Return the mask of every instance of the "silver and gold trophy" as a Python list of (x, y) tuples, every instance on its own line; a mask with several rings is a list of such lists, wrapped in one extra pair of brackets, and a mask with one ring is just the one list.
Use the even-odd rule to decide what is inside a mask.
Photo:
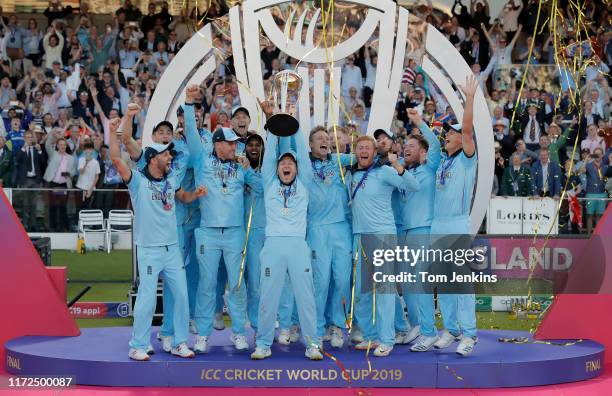
[(295, 71), (289, 70), (283, 70), (274, 75), (272, 83), (272, 96), (274, 107), (278, 112), (272, 115), (267, 121), (267, 129), (276, 136), (290, 136), (296, 133), (299, 129), (299, 121), (290, 113), (295, 111), (297, 98), (302, 85), (302, 79)]

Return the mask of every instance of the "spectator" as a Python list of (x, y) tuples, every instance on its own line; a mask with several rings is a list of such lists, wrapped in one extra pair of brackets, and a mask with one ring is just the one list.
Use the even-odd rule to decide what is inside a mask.
[(603, 151), (605, 151), (605, 143), (603, 138), (598, 135), (598, 130), (597, 125), (593, 124), (589, 124), (587, 131), (588, 135), (587, 135), (586, 139), (581, 142), (581, 149), (586, 150), (593, 154), (596, 149), (599, 148)]
[(148, 4), (147, 13), (142, 19), (140, 24), (142, 32), (146, 35), (149, 31), (153, 30), (155, 25), (156, 11), (156, 3), (152, 1)]
[[(40, 145), (34, 141), (33, 134), (28, 131), (23, 134), (24, 144), (20, 149), (14, 149), (16, 152), (15, 159), (16, 171), (13, 176), (15, 186), (19, 188), (40, 188), (44, 169), (43, 166), (43, 154)], [(21, 220), (27, 230), (36, 230), (36, 223), (35, 207), (37, 200), (38, 194), (34, 192), (23, 193), (21, 202), (22, 206)]]
[(603, 150), (600, 148), (596, 148), (591, 155), (591, 161), (586, 164), (586, 177), (587, 181), (586, 188), (586, 195), (587, 201), (586, 205), (587, 223), (587, 231), (590, 235), (593, 229), (603, 214), (606, 208), (606, 199), (609, 197), (605, 190), (606, 179), (605, 175), (608, 169), (608, 165), (603, 165)]
[(72, 7), (68, 6), (67, 7), (63, 7), (60, 0), (50, 0), (49, 5), (43, 14), (48, 19), (48, 25), (52, 25), (56, 19), (63, 19), (72, 13)]
[(51, 69), (54, 62), (58, 62), (61, 66), (62, 62), (62, 53), (64, 46), (64, 38), (56, 29), (54, 23), (45, 35), (43, 39), (43, 46), (45, 53), (45, 68)]
[(32, 61), (35, 66), (40, 66), (42, 55), (40, 51), (40, 44), (43, 38), (42, 33), (38, 27), (37, 20), (31, 17), (28, 21), (28, 27), (23, 31), (24, 39), (23, 48), (25, 52), (26, 57)]
[[(562, 162), (560, 159), (560, 150), (565, 148), (566, 143), (571, 131), (571, 127), (566, 128), (564, 132), (561, 135), (561, 127), (553, 122), (549, 127), (548, 132), (549, 145), (548, 145), (550, 156), (551, 161), (558, 163), (565, 163), (565, 156)], [(572, 127), (576, 125), (576, 119), (574, 118), (572, 122)]]
[(164, 27), (165, 30), (168, 30), (169, 26), (173, 19), (172, 15), (170, 15), (169, 10), (169, 6), (167, 1), (162, 1), (161, 5), (161, 9), (160, 12), (155, 15), (155, 17), (156, 25), (160, 25)]
[(72, 181), (75, 166), (74, 157), (67, 152), (67, 143), (63, 136), (63, 130), (56, 128), (50, 134), (45, 144), (45, 148), (50, 161), (44, 175), (44, 180), (49, 183), (49, 187), (54, 190), (49, 192), (50, 227), (52, 231), (59, 232), (69, 231), (67, 211), (68, 192), (63, 190), (72, 188)]
[(531, 178), (531, 173), (529, 167), (521, 163), (520, 154), (514, 153), (510, 158), (510, 165), (505, 168), (502, 179), (500, 190), (500, 194), (503, 196), (514, 196), (527, 197), (533, 195), (533, 186)]
[(534, 196), (541, 197), (552, 197), (558, 199), (561, 193), (561, 172), (558, 164), (550, 161), (548, 148), (540, 148), (539, 159), (531, 168), (532, 180), (532, 189)]
[(507, 125), (500, 120), (496, 120), (493, 125), (494, 137), (494, 141), (499, 143), (501, 151), (501, 154), (505, 161), (507, 161), (515, 148), (512, 138), (504, 133)]
[(521, 132), (520, 134), (526, 145), (529, 150), (536, 151), (539, 147), (540, 136), (545, 132), (544, 125), (543, 116), (539, 106), (536, 102), (527, 102), (527, 114), (522, 115), (519, 123)]
[(91, 209), (93, 202), (93, 191), (98, 181), (100, 173), (100, 166), (98, 161), (94, 157), (94, 148), (93, 143), (88, 142), (83, 145), (84, 155), (79, 158), (78, 163), (78, 177), (76, 187), (82, 190), (82, 197), (79, 201), (79, 205), (80, 209)]
[(125, 0), (123, 6), (116, 11), (116, 15), (123, 13), (125, 14), (125, 20), (128, 21), (137, 21), (141, 18), (142, 14), (140, 10), (132, 5), (131, 0)]
[(345, 63), (342, 69), (341, 83), (342, 93), (343, 96), (348, 97), (349, 95), (349, 88), (354, 87), (358, 92), (362, 92), (362, 87), (363, 89), (361, 70), (354, 63), (355, 59), (355, 55), (350, 55), (345, 59)]
[(518, 19), (521, 12), (523, 8), (523, 0), (508, 0), (501, 12), (499, 16), (503, 30), (507, 37), (513, 37), (518, 28)]
[(4, 136), (0, 135), (0, 188), (10, 188), (12, 185), (13, 160), (13, 156), (10, 148), (6, 146), (6, 140)]

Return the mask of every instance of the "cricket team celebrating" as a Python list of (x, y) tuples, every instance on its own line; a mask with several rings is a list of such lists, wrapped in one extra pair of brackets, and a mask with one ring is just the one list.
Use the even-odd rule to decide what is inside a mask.
[[(110, 157), (128, 187), (135, 214), (135, 235), (139, 280), (129, 358), (145, 362), (151, 353), (151, 323), (155, 308), (158, 277), (164, 282), (164, 319), (158, 336), (165, 351), (185, 359), (209, 350), (212, 331), (225, 325), (219, 322), (219, 305), (224, 293), (231, 321), (232, 341), (237, 350), (248, 350), (247, 329), (249, 325), (257, 334), (252, 359), (270, 358), (277, 320), (280, 326), (275, 340), (283, 345), (303, 339), (306, 357), (312, 360), (323, 360), (324, 340), (333, 348), (342, 348), (348, 336), (356, 350), (372, 350), (375, 356), (388, 356), (396, 344), (411, 344), (410, 351), (421, 352), (449, 347), (457, 341), (456, 353), (467, 357), (477, 341), (474, 294), (438, 294), (438, 300), (445, 328), (439, 333), (435, 326), (433, 294), (403, 292), (408, 313), (406, 321), (397, 291), (382, 293), (361, 283), (361, 267), (370, 265), (362, 247), (362, 236), (394, 237), (392, 243), (408, 244), (418, 235), (470, 234), (469, 215), (477, 162), (473, 130), (473, 102), (478, 82), (471, 76), (461, 88), (466, 102), (462, 123), (446, 127), (441, 139), (433, 133), (414, 108), (408, 115), (421, 132), (407, 137), (402, 158), (392, 151), (394, 135), (386, 129), (377, 129), (373, 136), (360, 136), (353, 142), (353, 154), (331, 148), (337, 136), (333, 128), (316, 127), (307, 135), (301, 131), (287, 138), (264, 132), (265, 137), (247, 130), (250, 120), (248, 110), (240, 106), (232, 113), (232, 128), (220, 127), (213, 133), (201, 127), (204, 116), (199, 108), (200, 87), (188, 86), (176, 130), (167, 120), (157, 124), (152, 133), (153, 144), (142, 150), (132, 137), (132, 119), (140, 110), (136, 104), (130, 104), (124, 118), (110, 120)], [(261, 109), (268, 119), (276, 111), (270, 102), (260, 102)], [(137, 166), (130, 168), (121, 156), (121, 143)], [(192, 349), (187, 345), (189, 332), (197, 334)]]

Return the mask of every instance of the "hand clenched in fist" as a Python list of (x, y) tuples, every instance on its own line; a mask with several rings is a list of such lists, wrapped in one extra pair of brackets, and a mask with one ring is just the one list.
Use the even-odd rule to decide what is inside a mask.
[(199, 99), (200, 95), (200, 89), (198, 85), (193, 84), (193, 85), (188, 86), (186, 89), (186, 103), (194, 103)]

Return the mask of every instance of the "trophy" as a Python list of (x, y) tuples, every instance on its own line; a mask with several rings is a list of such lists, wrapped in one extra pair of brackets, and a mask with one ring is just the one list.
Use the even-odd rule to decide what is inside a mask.
[(267, 129), (273, 134), (280, 137), (293, 135), (299, 130), (299, 122), (293, 115), (288, 112), (288, 108), (295, 110), (296, 99), (302, 85), (302, 78), (294, 71), (288, 70), (284, 70), (274, 74), (271, 90), (272, 89), (273, 102), (275, 109), (280, 109), (267, 120)]

